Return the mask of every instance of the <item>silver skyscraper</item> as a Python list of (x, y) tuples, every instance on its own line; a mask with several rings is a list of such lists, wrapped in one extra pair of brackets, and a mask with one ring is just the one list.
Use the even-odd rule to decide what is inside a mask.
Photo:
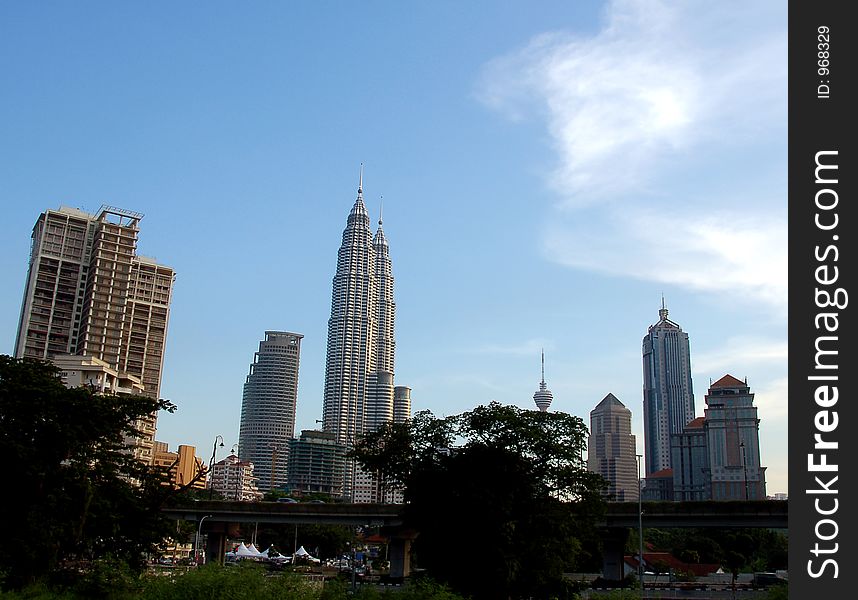
[(671, 434), (681, 434), (685, 425), (695, 418), (695, 412), (691, 373), (689, 340), (678, 324), (668, 319), (668, 311), (662, 301), (662, 307), (659, 311), (659, 321), (650, 327), (642, 342), (643, 365), (643, 393), (645, 452), (645, 472), (649, 475), (658, 471), (671, 468)]
[[(364, 204), (361, 174), (357, 197), (349, 215), (338, 254), (337, 269), (333, 281), (331, 315), (329, 320), (323, 410), (323, 429), (334, 434), (337, 442), (350, 447), (360, 435), (394, 419), (403, 420), (402, 411), (394, 412), (394, 356), (395, 352), (394, 325), (395, 318), (394, 281), (388, 243), (383, 231), (381, 219), (374, 237), (371, 230), (369, 216)], [(369, 501), (372, 494), (360, 473), (356, 473), (354, 464), (347, 464), (342, 493), (356, 501)], [(356, 486), (356, 477), (363, 482)]]

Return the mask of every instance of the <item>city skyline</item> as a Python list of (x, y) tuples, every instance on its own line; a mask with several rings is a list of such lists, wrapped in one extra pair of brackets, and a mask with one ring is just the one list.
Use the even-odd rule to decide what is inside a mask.
[(139, 250), (176, 270), (161, 394), (178, 404), (177, 413), (159, 417), (157, 440), (193, 445), (206, 461), (216, 434), (236, 443), (248, 350), (266, 329), (303, 332), (296, 430), (316, 428), (321, 412), (332, 254), (353, 196), (360, 161), (365, 164), (366, 203), (378, 215), (383, 194), (385, 232), (396, 252), (397, 334), (396, 379), (411, 386), (413, 409), (451, 415), (494, 400), (531, 409), (541, 347), (545, 347), (554, 410), (585, 416), (609, 392), (630, 408), (639, 451), (643, 445), (640, 342), (664, 294), (672, 315), (691, 336), (692, 377), (697, 391), (729, 372), (752, 385), (760, 419), (760, 445), (769, 493), (786, 492), (786, 9), (777, 3), (670, 6), (655, 2), (544, 3), (537, 12), (525, 3), (441, 3), (407, 9), (396, 6), (342, 7), (335, 16), (318, 9), (263, 5), (250, 12), (214, 2), (205, 21), (187, 7), (134, 8), (101, 4), (97, 20), (62, 6), (0, 6), (4, 69), (18, 84), (0, 99), (4, 221), (0, 245), (0, 277), (6, 288), (0, 307), (0, 337), (12, 354), (32, 224), (42, 210), (67, 205), (93, 212), (103, 203), (144, 213)]

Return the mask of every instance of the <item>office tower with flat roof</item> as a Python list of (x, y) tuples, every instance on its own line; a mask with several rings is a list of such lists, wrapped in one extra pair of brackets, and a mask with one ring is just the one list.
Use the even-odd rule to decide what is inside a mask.
[(342, 487), (344, 476), (346, 446), (337, 442), (334, 433), (316, 430), (302, 430), (300, 438), (293, 438), (289, 443), (289, 455), (288, 486), (291, 491), (303, 493), (320, 493), (335, 497), (342, 497)]
[[(58, 355), (80, 355), (101, 360), (112, 370), (138, 378), (143, 384), (142, 394), (152, 398), (159, 398), (172, 288), (175, 276), (173, 270), (136, 254), (141, 213), (103, 205), (96, 216), (68, 206), (43, 212), (34, 225), (28, 273), (15, 347), (16, 356), (51, 360)], [(133, 454), (145, 462), (151, 462), (157, 414), (136, 423), (141, 434), (133, 445)], [(157, 298), (143, 289), (139, 274), (156, 270), (159, 290)]]
[(265, 331), (265, 338), (260, 343), (244, 385), (241, 414), (239, 440), (239, 455), (243, 461), (248, 461), (254, 464), (256, 478), (261, 489), (270, 490), (283, 487), (287, 484), (289, 442), (294, 433), (297, 402), (299, 365), (302, 334), (283, 331)]
[(645, 446), (645, 471), (647, 476), (671, 467), (671, 435), (682, 433), (684, 428), (695, 416), (688, 334), (682, 331), (679, 325), (668, 318), (668, 312), (662, 300), (662, 307), (659, 311), (659, 321), (650, 327), (642, 342), (643, 365), (643, 407)]
[[(395, 310), (393, 274), (388, 242), (383, 231), (381, 218), (374, 236), (371, 230), (369, 215), (364, 204), (361, 173), (356, 200), (349, 214), (338, 253), (337, 268), (333, 281), (331, 315), (329, 320), (323, 405), (323, 430), (334, 434), (337, 443), (348, 447), (353, 445), (359, 436), (397, 418), (394, 379), (395, 338), (394, 333)], [(375, 496), (371, 476), (359, 473), (353, 460), (348, 460), (344, 472), (343, 495), (357, 502), (368, 501)], [(403, 418), (404, 399), (399, 404), (399, 418)]]
[(711, 384), (705, 399), (706, 405), (703, 425), (708, 453), (708, 465), (712, 500), (766, 500), (765, 467), (760, 465), (759, 426), (760, 421), (757, 416), (757, 409), (753, 404), (754, 395), (747, 383), (728, 374)]
[(637, 501), (639, 496), (639, 487), (635, 437), (631, 432), (631, 411), (620, 402), (613, 394), (609, 393), (603, 399), (590, 413), (590, 434), (588, 440), (588, 470), (599, 474), (610, 483), (607, 493), (611, 501)]

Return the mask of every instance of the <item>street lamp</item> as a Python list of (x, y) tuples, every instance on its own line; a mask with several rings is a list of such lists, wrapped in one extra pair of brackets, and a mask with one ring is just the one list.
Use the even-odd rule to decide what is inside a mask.
[(743, 475), (745, 494), (745, 501), (749, 500), (749, 490), (747, 474), (746, 458), (744, 440), (740, 444), (742, 457)]
[(213, 497), (213, 480), (212, 471), (217, 449), (218, 445), (218, 441), (220, 441), (220, 447), (224, 447), (223, 438), (221, 435), (217, 435), (214, 441), (212, 454), (209, 465), (210, 491), (209, 499), (211, 500)]
[(198, 530), (195, 542), (195, 548), (194, 552), (195, 562), (198, 567), (200, 563), (199, 547), (201, 536), (201, 530), (203, 522), (206, 518), (212, 517), (212, 515), (206, 515), (201, 518), (199, 523)]
[(636, 454), (639, 498), (639, 566), (638, 566), (640, 586), (640, 594), (642, 599), (644, 596), (644, 579), (643, 556), (643, 540), (642, 517), (642, 499), (641, 476), (641, 466), (640, 464), (643, 454)]
[(240, 460), (238, 454), (239, 445), (235, 443), (232, 447), (231, 452), (232, 455), (236, 456), (235, 483), (235, 501), (241, 501), (242, 499), (239, 491), (240, 471), (241, 473)]

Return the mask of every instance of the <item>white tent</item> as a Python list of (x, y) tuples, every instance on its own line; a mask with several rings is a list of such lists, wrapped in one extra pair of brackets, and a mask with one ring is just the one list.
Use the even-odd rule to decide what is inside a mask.
[(252, 551), (242, 542), (238, 547), (235, 552), (235, 556), (238, 558), (255, 557), (259, 555), (258, 551), (256, 552)]
[(251, 543), (247, 548), (249, 549), (248, 550), (252, 552), (254, 556), (258, 556), (261, 554), (258, 549), (257, 549), (253, 543)]
[(320, 559), (311, 556), (301, 545), (295, 553), (295, 557), (303, 557), (312, 562), (317, 563), (321, 562)]

